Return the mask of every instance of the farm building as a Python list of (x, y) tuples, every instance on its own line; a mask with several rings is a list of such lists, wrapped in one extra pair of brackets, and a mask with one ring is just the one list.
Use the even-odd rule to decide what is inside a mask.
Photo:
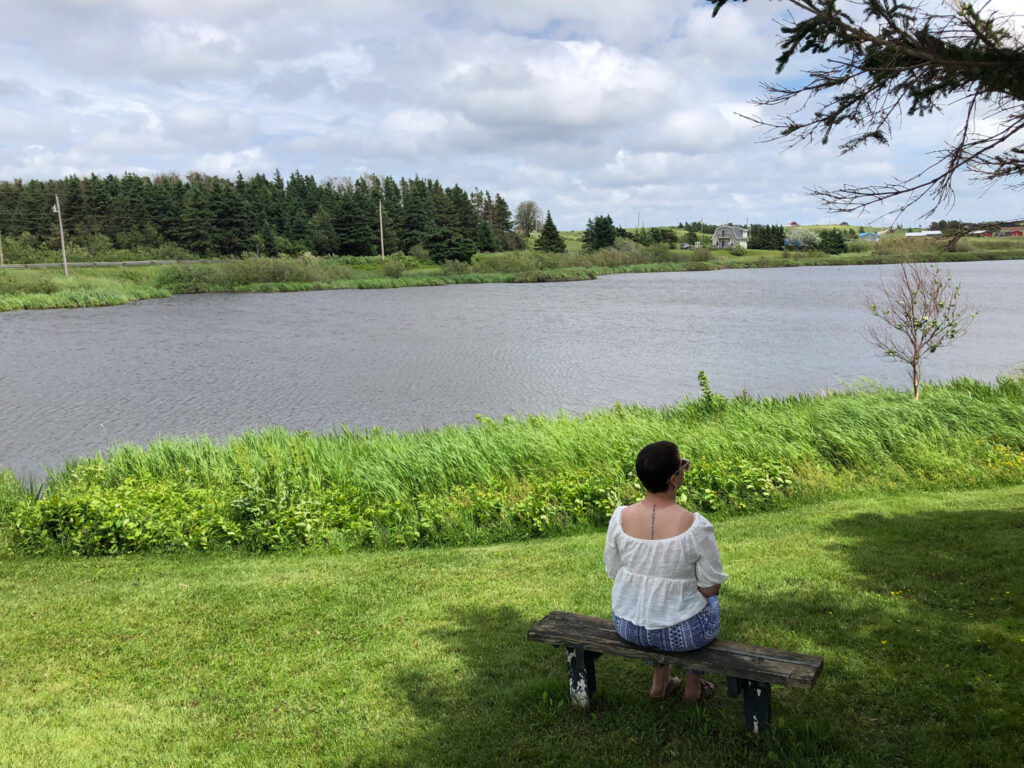
[(880, 235), (876, 232), (866, 232), (859, 234), (858, 239), (865, 242), (875, 242), (880, 239)]
[(941, 237), (943, 233), (939, 230), (926, 230), (928, 231), (911, 232), (907, 232), (905, 236), (908, 237)]
[(1009, 227), (1000, 227), (998, 234), (999, 237), (1019, 237), (1024, 236), (1024, 227), (1020, 226), (1013, 226)]
[(712, 243), (712, 248), (727, 248), (737, 246), (746, 248), (748, 244), (748, 229), (743, 227), (732, 225), (725, 225), (717, 228), (713, 234)]

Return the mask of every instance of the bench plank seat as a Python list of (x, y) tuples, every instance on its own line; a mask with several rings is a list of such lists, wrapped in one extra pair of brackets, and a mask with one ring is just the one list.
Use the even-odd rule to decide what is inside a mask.
[(804, 689), (812, 688), (823, 667), (823, 658), (772, 648), (768, 648), (717, 639), (702, 649), (686, 652), (668, 652), (633, 645), (619, 637), (611, 620), (563, 612), (551, 612), (528, 631), (528, 639), (556, 646), (581, 648), (591, 652), (635, 658), (660, 664), (673, 664), (746, 679)]
[(823, 668), (823, 657), (717, 639), (702, 649), (686, 652), (669, 652), (637, 646), (625, 641), (615, 632), (613, 622), (607, 619), (557, 611), (549, 613), (526, 633), (529, 640), (566, 648), (569, 667), (570, 695), (576, 704), (587, 708), (596, 689), (593, 660), (603, 654), (639, 659), (657, 664), (669, 664), (726, 675), (730, 697), (744, 693), (747, 728), (755, 733), (766, 728), (770, 717), (770, 685), (776, 684), (799, 689), (812, 689)]

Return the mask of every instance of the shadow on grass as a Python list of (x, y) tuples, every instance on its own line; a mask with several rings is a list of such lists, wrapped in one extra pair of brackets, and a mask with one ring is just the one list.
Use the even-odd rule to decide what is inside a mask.
[(838, 533), (841, 541), (826, 548), (848, 568), (842, 582), (816, 584), (812, 573), (782, 579), (792, 595), (765, 600), (749, 588), (731, 596), (724, 613), (732, 619), (727, 636), (763, 644), (773, 632), (782, 646), (825, 656), (824, 674), (812, 695), (831, 725), (852, 739), (846, 759), (867, 759), (872, 753), (880, 764), (933, 765), (1020, 765), (1024, 756), (1024, 741), (1016, 724), (1024, 717), (1024, 707), (1016, 685), (1024, 627), (1023, 581), (1019, 558), (1024, 545), (1024, 516), (1019, 509), (947, 509), (931, 506), (893, 514), (862, 513), (828, 522), (822, 534)]
[(1023, 531), (1020, 511), (997, 509), (951, 513), (942, 509), (928, 509), (892, 516), (862, 513), (825, 525), (842, 536), (832, 552), (849, 566), (843, 579), (816, 582), (812, 574), (765, 573), (785, 585), (760, 591), (755, 584), (736, 585), (723, 596), (723, 637), (816, 653), (826, 657), (824, 674), (812, 692), (775, 688), (775, 729), (757, 740), (743, 732), (741, 702), (724, 697), (724, 686), (706, 707), (677, 702), (656, 706), (648, 701), (649, 668), (633, 661), (604, 656), (597, 663), (598, 692), (593, 712), (585, 714), (568, 706), (564, 652), (525, 640), (527, 630), (539, 617), (510, 606), (464, 606), (432, 634), (452, 668), (446, 676), (404, 671), (392, 688), (407, 698), (421, 726), (403, 742), (402, 765), (748, 765), (752, 763), (795, 765), (1020, 765), (1024, 749), (1017, 724), (1024, 714), (1015, 684), (1024, 629), (1018, 595), (1024, 589), (1017, 560)]
[(527, 616), (512, 607), (467, 608), (452, 616), (450, 627), (435, 634), (446, 646), (445, 654), (458, 661), (447, 680), (413, 672), (394, 682), (395, 689), (403, 690), (419, 721), (428, 725), (419, 733), (411, 734), (403, 749), (403, 765), (454, 765), (593, 766), (678, 765), (739, 766), (777, 753), (780, 746), (793, 758), (789, 764), (821, 765), (823, 757), (838, 754), (831, 728), (824, 723), (797, 726), (782, 741), (771, 736), (755, 740), (744, 732), (741, 701), (726, 699), (723, 683), (714, 699), (706, 705), (690, 705), (680, 699), (653, 705), (648, 698), (650, 667), (631, 660), (603, 656), (597, 663), (598, 691), (593, 710), (587, 714), (568, 705), (565, 651), (526, 640), (526, 631), (540, 616)]

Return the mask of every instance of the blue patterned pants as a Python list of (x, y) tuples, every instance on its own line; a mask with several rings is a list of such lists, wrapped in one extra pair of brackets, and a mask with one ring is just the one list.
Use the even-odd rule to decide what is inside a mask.
[[(618, 635), (628, 642), (645, 647), (651, 647), (666, 651), (690, 651), (704, 647), (714, 640), (720, 629), (720, 608), (717, 596), (708, 597), (706, 607), (698, 614), (673, 626), (650, 630), (613, 614), (614, 627)], [(700, 670), (689, 670), (696, 674), (700, 674)]]

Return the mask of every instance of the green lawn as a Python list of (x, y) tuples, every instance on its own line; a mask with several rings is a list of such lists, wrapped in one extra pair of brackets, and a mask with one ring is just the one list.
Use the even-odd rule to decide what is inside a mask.
[(609, 616), (610, 583), (601, 570), (602, 533), (484, 547), (411, 551), (92, 558), (13, 558), (0, 562), (0, 766), (81, 766), (590, 765), (1019, 766), (1024, 755), (1020, 671), (1024, 653), (1024, 486), (996, 490), (869, 496), (719, 520), (716, 529), (729, 579), (722, 591), (723, 637), (825, 656), (824, 671), (814, 691), (775, 690), (773, 732), (756, 740), (743, 731), (741, 703), (719, 693), (705, 706), (648, 702), (649, 668), (620, 658), (599, 659), (597, 707), (588, 715), (568, 707), (564, 654), (524, 639), (528, 626), (553, 608)]

